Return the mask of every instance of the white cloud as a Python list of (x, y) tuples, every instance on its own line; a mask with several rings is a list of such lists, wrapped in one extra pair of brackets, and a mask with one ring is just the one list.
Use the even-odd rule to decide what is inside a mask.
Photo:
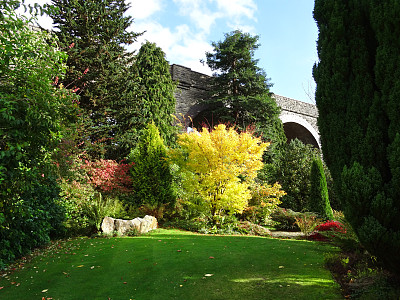
[(162, 9), (162, 0), (130, 0), (131, 7), (128, 11), (128, 14), (132, 16), (135, 20), (140, 20), (148, 18), (154, 14)]
[(138, 32), (146, 30), (143, 36), (139, 38), (137, 43), (133, 44), (129, 49), (131, 51), (135, 50), (138, 51), (142, 43), (143, 43), (147, 40), (154, 43), (166, 53), (166, 59), (172, 64), (179, 64), (191, 68), (196, 71), (211, 74), (211, 72), (208, 67), (200, 63), (200, 59), (205, 57), (205, 52), (212, 50), (210, 45), (204, 38), (203, 34), (194, 34), (191, 30), (188, 25), (184, 24), (179, 25), (172, 29), (164, 26), (156, 22), (149, 21), (147, 22), (141, 22), (135, 25), (134, 30)]
[(257, 9), (257, 6), (253, 0), (214, 0), (217, 2), (217, 6), (220, 11), (225, 17), (229, 17), (240, 18), (245, 17), (249, 19), (256, 20), (254, 15)]
[(211, 29), (218, 26), (228, 27), (233, 30), (237, 29), (254, 34), (255, 30), (253, 26), (248, 25), (248, 21), (256, 21), (255, 15), (257, 7), (253, 0), (169, 0), (168, 5), (171, 10), (172, 1), (178, 12), (182, 17), (182, 23), (175, 24), (174, 27), (167, 27), (162, 25), (154, 18), (150, 18), (154, 13), (162, 9), (163, 4), (162, 0), (151, 0), (144, 1), (136, 0), (132, 0), (132, 6), (136, 6), (137, 11), (145, 10), (141, 17), (136, 16), (132, 11), (131, 15), (136, 19), (131, 29), (136, 32), (147, 31), (135, 45), (136, 51), (145, 40), (156, 43), (166, 54), (167, 59), (172, 63), (180, 64), (191, 68), (196, 71), (211, 74), (211, 72), (207, 65), (200, 64), (200, 59), (205, 59), (205, 51), (212, 51), (212, 47), (209, 42)]
[(207, 4), (211, 0), (206, 1), (198, 0), (173, 0), (175, 4), (179, 7), (179, 13), (183, 16), (188, 16), (195, 26), (204, 32), (209, 33), (212, 25), (214, 25), (216, 20), (220, 17), (220, 12), (211, 10)]

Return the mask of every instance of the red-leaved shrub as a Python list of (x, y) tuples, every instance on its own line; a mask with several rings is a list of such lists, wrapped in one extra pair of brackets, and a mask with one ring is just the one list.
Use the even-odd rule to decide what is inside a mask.
[[(346, 230), (340, 222), (334, 221), (329, 221), (327, 222), (319, 225), (315, 228), (315, 232), (309, 236), (311, 240), (324, 241), (329, 241), (329, 232), (333, 232), (331, 233), (334, 234), (334, 232), (339, 232), (345, 234)], [(324, 231), (324, 234), (319, 233)]]
[(89, 177), (89, 182), (102, 192), (115, 192), (128, 193), (132, 192), (132, 179), (129, 171), (134, 163), (127, 164), (123, 163), (118, 163), (113, 160), (107, 160), (101, 159), (92, 162), (87, 160), (84, 161), (82, 167), (87, 173)]

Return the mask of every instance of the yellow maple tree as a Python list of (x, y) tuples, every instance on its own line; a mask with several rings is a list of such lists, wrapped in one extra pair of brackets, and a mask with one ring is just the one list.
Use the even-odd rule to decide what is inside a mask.
[(225, 214), (241, 213), (248, 206), (248, 201), (251, 197), (251, 192), (249, 186), (263, 165), (262, 156), (269, 144), (247, 132), (238, 133), (234, 128), (228, 128), (223, 124), (215, 126), (210, 132), (207, 128), (203, 128), (201, 132), (195, 130), (189, 133), (183, 133), (178, 136), (178, 143), (181, 147), (180, 150), (173, 150), (171, 157), (175, 157), (175, 160), (184, 174), (183, 180), (190, 185), (194, 192), (203, 199), (208, 206), (213, 217)]

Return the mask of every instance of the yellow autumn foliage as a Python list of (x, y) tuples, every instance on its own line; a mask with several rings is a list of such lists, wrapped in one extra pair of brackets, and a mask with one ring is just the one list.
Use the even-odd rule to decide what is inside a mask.
[(184, 180), (189, 181), (192, 186), (194, 192), (204, 200), (208, 206), (213, 216), (222, 214), (223, 212), (232, 214), (237, 212), (241, 213), (248, 206), (248, 201), (251, 197), (251, 192), (249, 186), (263, 165), (262, 156), (269, 144), (262, 142), (260, 138), (255, 137), (250, 133), (246, 132), (238, 133), (232, 128), (228, 128), (224, 125), (220, 124), (210, 131), (204, 127), (201, 132), (194, 130), (193, 132), (180, 134), (178, 137), (178, 143), (181, 147), (181, 150), (175, 150), (172, 156), (180, 156), (182, 158), (178, 164), (185, 173)]

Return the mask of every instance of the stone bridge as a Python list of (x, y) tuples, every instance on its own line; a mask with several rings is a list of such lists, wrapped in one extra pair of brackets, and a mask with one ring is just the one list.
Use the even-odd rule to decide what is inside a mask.
[[(286, 137), (290, 140), (297, 138), (307, 144), (311, 144), (315, 147), (320, 149), (320, 141), (317, 123), (318, 112), (315, 105), (299, 101), (274, 94), (273, 96), (281, 110), (280, 118), (283, 124)], [(208, 95), (211, 77), (207, 75), (193, 71), (189, 68), (182, 66), (173, 64), (170, 68), (172, 79), (178, 82), (178, 87), (175, 94), (176, 100), (176, 113), (187, 117), (195, 118), (201, 112), (207, 108), (204, 104), (199, 104), (198, 101), (206, 98)]]

